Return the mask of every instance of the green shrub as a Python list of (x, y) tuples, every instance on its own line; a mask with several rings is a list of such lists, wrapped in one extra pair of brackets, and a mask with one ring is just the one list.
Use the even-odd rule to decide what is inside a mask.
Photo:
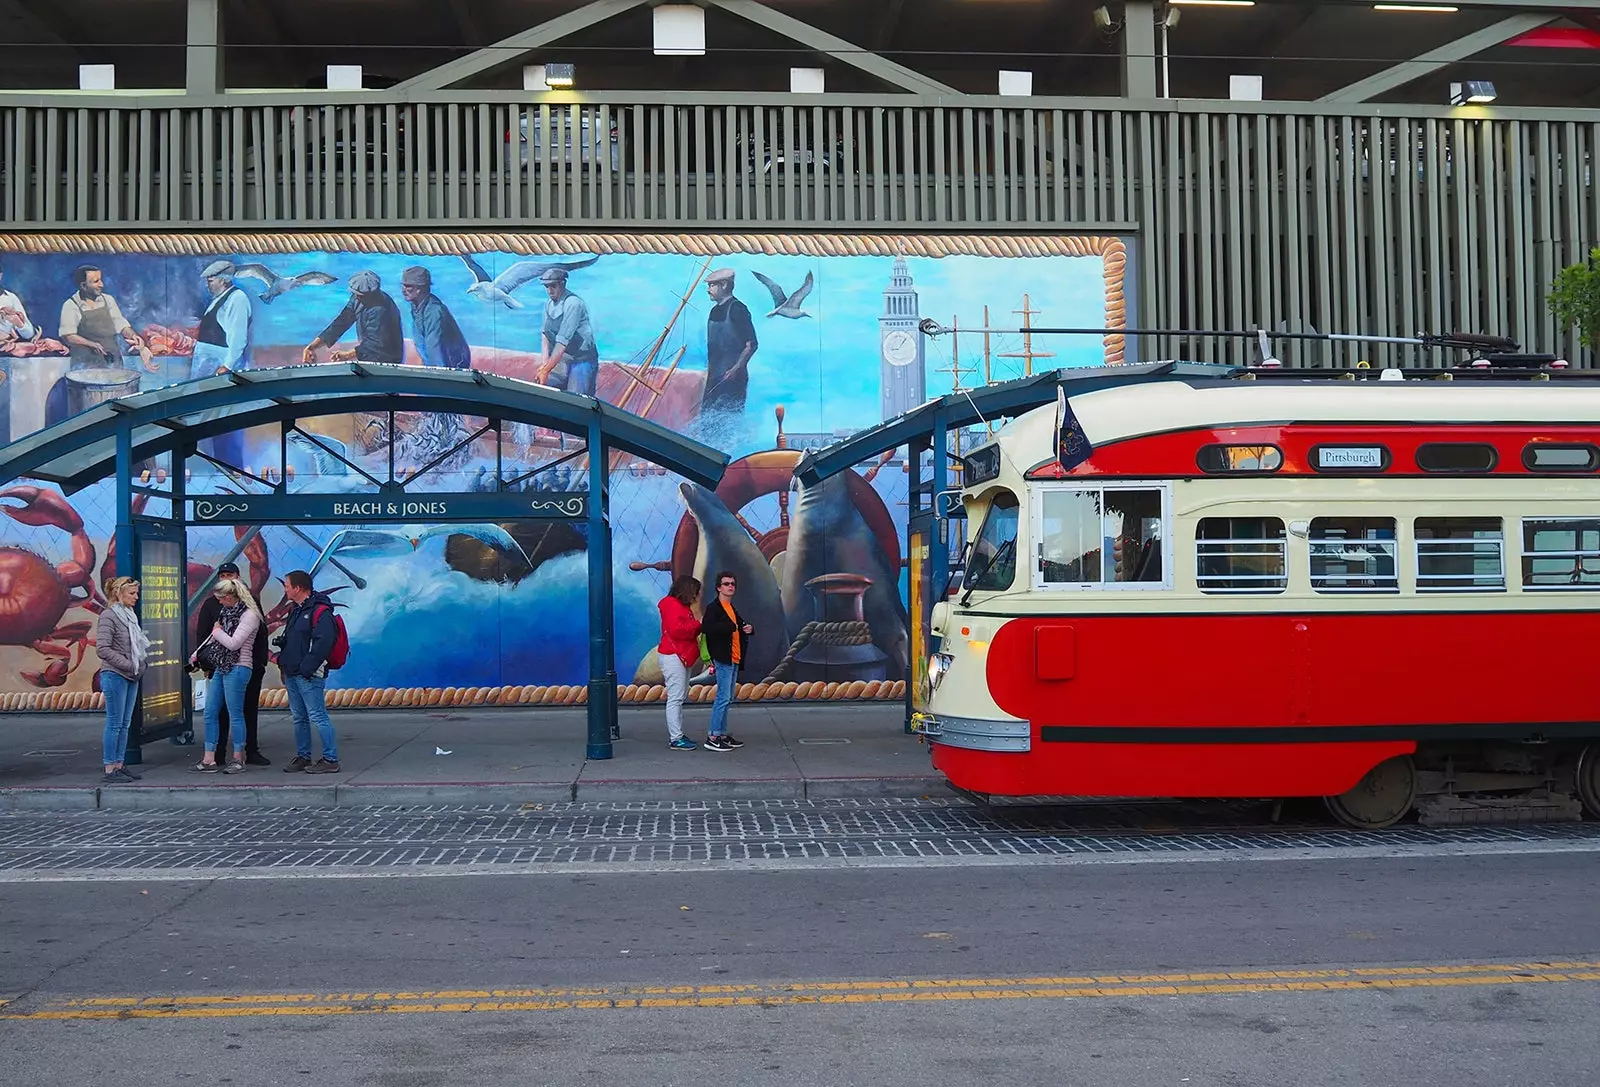
[(1600, 247), (1590, 251), (1587, 261), (1564, 268), (1556, 276), (1547, 300), (1550, 311), (1562, 324), (1564, 328), (1578, 328), (1580, 342), (1586, 347), (1594, 349), (1600, 337)]

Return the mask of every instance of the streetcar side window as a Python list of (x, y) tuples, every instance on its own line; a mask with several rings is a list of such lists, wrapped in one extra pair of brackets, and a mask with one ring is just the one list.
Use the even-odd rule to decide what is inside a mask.
[(1523, 544), (1522, 569), (1524, 589), (1530, 591), (1564, 591), (1600, 589), (1600, 519), (1526, 519), (1522, 522)]
[(1284, 522), (1279, 518), (1211, 517), (1199, 519), (1196, 531), (1197, 584), (1201, 593), (1280, 593), (1287, 588), (1287, 548)]
[(1316, 518), (1311, 521), (1308, 534), (1310, 583), (1314, 591), (1329, 593), (1394, 593), (1399, 591), (1396, 558), (1396, 521), (1391, 518)]
[(1414, 523), (1416, 554), (1416, 588), (1418, 592), (1436, 592), (1503, 591), (1505, 587), (1502, 526), (1500, 517), (1480, 518), (1418, 518)]
[(995, 494), (968, 559), (962, 589), (1005, 590), (1013, 585), (1016, 567), (1016, 544), (1019, 516), (1019, 501), (1010, 491), (1002, 490)]
[(1040, 496), (1039, 580), (1046, 586), (1071, 587), (1075, 586), (1164, 583), (1164, 529), (1163, 492), (1158, 489), (1098, 489), (1046, 490)]

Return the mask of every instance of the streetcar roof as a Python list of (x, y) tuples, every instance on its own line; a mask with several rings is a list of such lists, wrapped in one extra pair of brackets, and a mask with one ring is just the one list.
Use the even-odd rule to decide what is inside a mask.
[[(1600, 426), (1600, 385), (1426, 381), (1386, 382), (1258, 382), (1228, 380), (1213, 382), (1160, 381), (1107, 388), (1071, 396), (1071, 408), (1090, 443), (1097, 446), (1143, 436), (1194, 429), (1256, 425), (1319, 424), (1430, 425), (1532, 423)], [(1053, 442), (1056, 409), (1052, 406), (1032, 410), (999, 431), (1000, 440), (1030, 445)]]

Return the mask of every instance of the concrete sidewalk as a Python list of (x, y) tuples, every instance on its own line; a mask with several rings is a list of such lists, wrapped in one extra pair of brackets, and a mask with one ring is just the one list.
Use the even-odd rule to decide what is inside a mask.
[[(102, 787), (99, 757), (103, 717), (98, 714), (0, 715), (0, 810), (158, 809), (239, 806), (493, 805), (581, 800), (776, 799), (950, 795), (949, 788), (930, 764), (926, 746), (903, 731), (903, 706), (862, 703), (839, 705), (736, 705), (729, 725), (747, 746), (735, 752), (670, 751), (661, 707), (620, 708), (620, 732), (611, 761), (589, 761), (584, 756), (586, 719), (582, 709), (399, 710), (334, 713), (343, 772), (338, 775), (283, 774), (282, 768), (295, 754), (288, 713), (263, 711), (260, 744), (274, 764), (237, 775), (202, 775), (191, 771), (203, 748), (160, 741), (145, 745), (140, 783)], [(704, 737), (709, 708), (685, 707), (685, 733), (697, 740)]]

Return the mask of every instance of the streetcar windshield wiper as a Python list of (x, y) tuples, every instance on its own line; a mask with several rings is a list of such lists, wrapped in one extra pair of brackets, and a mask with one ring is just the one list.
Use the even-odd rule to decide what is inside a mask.
[(1014, 548), (1015, 539), (1011, 538), (1003, 541), (995, 550), (987, 562), (983, 563), (975, 572), (961, 598), (958, 602), (961, 607), (967, 606), (973, 593), (979, 585), (982, 580), (1001, 560), (1008, 550)]

